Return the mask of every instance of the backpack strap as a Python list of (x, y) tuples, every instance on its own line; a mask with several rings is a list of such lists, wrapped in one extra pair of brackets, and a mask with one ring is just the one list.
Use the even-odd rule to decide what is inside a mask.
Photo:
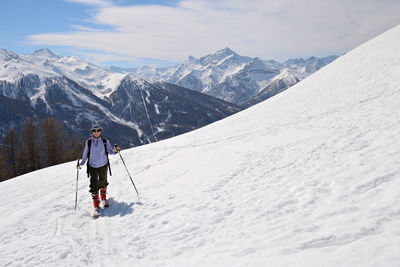
[(103, 142), (105, 151), (105, 152), (108, 159), (109, 152), (108, 154), (107, 147), (107, 139), (106, 139), (102, 137), (101, 137)]
[(87, 141), (88, 148), (87, 161), (87, 175), (89, 179), (90, 176), (90, 166), (89, 162), (90, 158), (91, 147), (92, 137), (90, 137)]
[(91, 147), (92, 138), (90, 138), (87, 140), (88, 150), (87, 159), (89, 160), (90, 157)]
[(109, 154), (107, 150), (107, 139), (105, 138), (101, 137), (103, 141), (105, 151), (107, 158), (107, 163), (110, 175), (111, 177), (112, 175), (111, 168), (109, 158)]

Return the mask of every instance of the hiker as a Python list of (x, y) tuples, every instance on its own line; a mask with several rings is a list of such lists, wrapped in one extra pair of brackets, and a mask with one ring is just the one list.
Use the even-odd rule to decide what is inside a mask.
[(90, 175), (90, 188), (89, 192), (91, 193), (93, 201), (93, 205), (95, 209), (95, 213), (99, 211), (99, 206), (100, 202), (99, 197), (99, 189), (100, 191), (100, 197), (105, 209), (109, 206), (106, 196), (106, 192), (108, 184), (107, 177), (107, 170), (109, 170), (111, 176), (111, 171), (108, 157), (108, 153), (113, 155), (120, 151), (120, 147), (118, 145), (113, 149), (109, 141), (101, 136), (102, 130), (99, 125), (93, 125), (90, 130), (92, 135), (86, 142), (81, 162), (77, 164), (77, 168), (79, 168), (85, 164), (86, 160), (88, 160), (87, 164), (87, 168), (88, 178)]

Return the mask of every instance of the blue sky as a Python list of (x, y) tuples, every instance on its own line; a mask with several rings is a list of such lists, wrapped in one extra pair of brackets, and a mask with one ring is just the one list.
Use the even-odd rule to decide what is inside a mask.
[[(92, 49), (87, 49), (83, 51), (77, 47), (54, 45), (45, 42), (38, 44), (34, 44), (28, 40), (28, 36), (38, 34), (50, 32), (57, 33), (65, 33), (74, 30), (75, 25), (79, 25), (89, 27), (93, 29), (101, 29), (111, 31), (113, 27), (91, 23), (88, 19), (94, 11), (92, 5), (79, 2), (60, 0), (14, 0), (12, 1), (1, 1), (0, 8), (3, 11), (0, 17), (0, 48), (10, 50), (19, 54), (29, 54), (38, 49), (47, 48), (60, 55), (76, 55), (88, 58), (91, 56), (85, 56), (96, 51)], [(143, 64), (170, 65), (177, 62), (155, 59), (150, 59), (142, 57), (136, 62), (114, 60), (98, 61), (94, 58), (91, 58), (101, 65), (108, 65), (115, 64), (119, 66), (137, 66)], [(121, 0), (115, 1), (119, 6), (136, 5), (159, 5), (168, 6), (173, 5), (176, 1), (154, 0), (144, 0), (132, 1)], [(103, 51), (97, 51), (101, 54)]]
[(185, 61), (188, 56), (200, 57), (226, 47), (230, 48), (242, 55), (282, 61), (294, 57), (325, 56), (333, 54), (341, 54), (351, 49), (400, 23), (400, 0), (331, 0), (327, 1), (311, 0), (180, 0), (171, 1), (153, 0), (148, 1), (122, 0), (14, 0), (0, 2), (0, 47), (21, 54), (28, 54), (39, 48), (48, 48), (61, 55), (77, 55), (102, 66), (113, 65), (125, 67), (133, 67), (145, 64), (155, 66), (164, 66)]

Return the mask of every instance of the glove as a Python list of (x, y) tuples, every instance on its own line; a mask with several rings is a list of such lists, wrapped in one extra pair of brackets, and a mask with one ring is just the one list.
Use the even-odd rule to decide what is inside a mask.
[(114, 150), (117, 154), (120, 150), (120, 147), (116, 144), (114, 144)]

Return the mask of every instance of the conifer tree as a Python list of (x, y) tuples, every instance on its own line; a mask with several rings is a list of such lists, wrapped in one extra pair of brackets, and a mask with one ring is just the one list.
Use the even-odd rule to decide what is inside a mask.
[(27, 170), (28, 172), (40, 169), (40, 157), (38, 141), (37, 135), (38, 136), (37, 132), (36, 127), (32, 118), (25, 123), (22, 135), (23, 140), (24, 144), (24, 149), (26, 154), (27, 162)]
[(16, 160), (18, 144), (18, 138), (16, 132), (13, 127), (6, 132), (4, 140), (5, 154), (4, 153), (5, 159), (5, 161), (8, 167), (8, 175), (9, 177), (13, 177), (17, 176), (17, 160)]
[(17, 169), (16, 176), (24, 174), (29, 172), (28, 165), (28, 155), (26, 147), (21, 138), (18, 138), (19, 142), (18, 141), (18, 146), (16, 160), (16, 167)]
[(63, 126), (52, 118), (46, 118), (41, 122), (40, 129), (41, 137), (43, 144), (47, 161), (47, 165), (50, 166), (64, 162), (64, 150), (65, 150)]
[(0, 156), (0, 182), (3, 181), (7, 180), (9, 177), (7, 173), (6, 159), (4, 155), (3, 156), (3, 151), (1, 151)]
[(80, 141), (75, 134), (72, 134), (70, 138), (69, 146), (67, 155), (68, 155), (67, 161), (70, 161), (75, 160), (81, 157), (82, 152), (84, 148), (83, 142)]

